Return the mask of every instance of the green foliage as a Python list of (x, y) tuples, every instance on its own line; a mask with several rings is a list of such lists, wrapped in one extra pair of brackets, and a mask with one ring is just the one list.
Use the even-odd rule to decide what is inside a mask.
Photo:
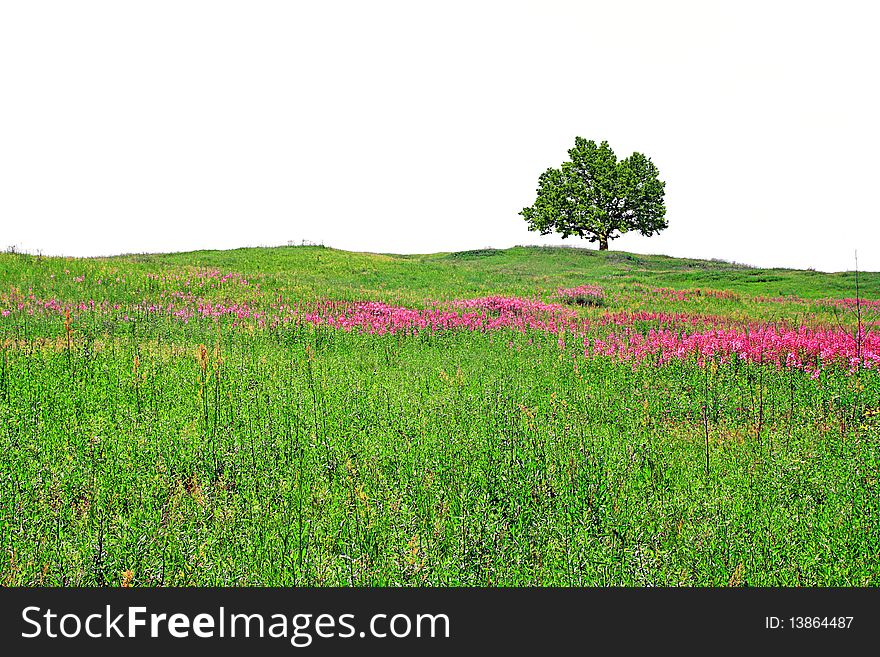
[(563, 238), (573, 235), (594, 242), (599, 241), (601, 251), (608, 249), (608, 241), (630, 231), (637, 231), (646, 236), (650, 236), (666, 228), (664, 196), (665, 183), (659, 180), (659, 171), (650, 159), (637, 151), (620, 162), (606, 141), (598, 145), (593, 141), (577, 136), (574, 147), (568, 151), (570, 160), (563, 163), (560, 168), (549, 168), (540, 176), (536, 202), (520, 212), (529, 224), (529, 229), (544, 234), (559, 232)]

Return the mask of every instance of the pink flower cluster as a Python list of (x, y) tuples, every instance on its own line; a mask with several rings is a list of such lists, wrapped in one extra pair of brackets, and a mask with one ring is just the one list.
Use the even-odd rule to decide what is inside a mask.
[[(851, 370), (857, 366), (860, 349), (862, 367), (880, 370), (880, 333), (863, 331), (859, 345), (854, 335), (841, 330), (802, 327), (798, 329), (755, 322), (744, 326), (736, 326), (722, 317), (660, 313), (609, 313), (593, 323), (552, 312), (542, 316), (521, 311), (529, 304), (506, 303), (485, 298), (454, 302), (454, 306), (481, 309), (476, 312), (456, 312), (439, 308), (420, 310), (372, 302), (349, 303), (326, 302), (294, 311), (295, 321), (375, 334), (410, 334), (422, 331), (458, 330), (485, 331), (508, 329), (521, 331), (536, 330), (560, 335), (560, 347), (564, 347), (563, 332), (583, 335), (584, 356), (607, 356), (626, 361), (664, 364), (674, 360), (695, 359), (700, 366), (714, 359), (721, 363), (737, 360), (800, 369), (817, 376), (822, 369), (833, 364), (843, 365)], [(622, 327), (623, 331), (613, 331), (604, 336), (591, 337), (588, 333), (590, 326)], [(644, 332), (634, 327), (636, 322), (657, 322), (658, 328), (649, 328)]]
[[(536, 298), (492, 296), (450, 301), (427, 301), (420, 309), (372, 301), (337, 301), (324, 299), (287, 303), (280, 297), (268, 304), (243, 275), (210, 270), (186, 274), (147, 275), (163, 284), (152, 297), (124, 307), (107, 300), (67, 301), (55, 298), (40, 299), (31, 292), (23, 294), (16, 288), (0, 295), (0, 318), (15, 318), (15, 314), (64, 316), (68, 311), (77, 319), (87, 314), (108, 314), (129, 322), (137, 315), (166, 316), (185, 323), (198, 320), (231, 321), (233, 326), (245, 324), (262, 328), (293, 324), (305, 324), (379, 335), (392, 334), (408, 335), (426, 331), (537, 331), (555, 334), (562, 350), (573, 339), (583, 343), (583, 356), (612, 358), (633, 363), (665, 364), (674, 361), (692, 360), (702, 366), (710, 362), (747, 362), (802, 369), (816, 378), (823, 369), (835, 365), (850, 371), (859, 366), (880, 371), (880, 332), (867, 320), (857, 340), (853, 332), (838, 327), (820, 326), (800, 327), (739, 320), (721, 315), (643, 311), (618, 311), (591, 318), (581, 317), (576, 309), (560, 303), (548, 303)], [(557, 290), (556, 298), (564, 300), (584, 297), (607, 298), (603, 289), (595, 284)], [(715, 295), (715, 291), (654, 289), (655, 293), (682, 300)], [(855, 305), (855, 299), (823, 300), (846, 309)], [(867, 308), (880, 308), (880, 301), (860, 301)]]
[(357, 302), (353, 303), (325, 302), (293, 309), (293, 316), (297, 321), (319, 325), (325, 325), (349, 331), (355, 330), (377, 334), (411, 334), (423, 331), (457, 330), (488, 331), (502, 329), (525, 330), (536, 330), (554, 333), (576, 326), (576, 315), (568, 309), (532, 300), (500, 297), (486, 297), (450, 302), (448, 309), (437, 303), (423, 310), (388, 305), (380, 302)]
[(515, 297), (489, 296), (485, 297), (453, 301), (449, 305), (454, 308), (484, 310), (492, 313), (505, 314), (542, 314), (575, 317), (575, 312), (558, 304), (545, 303), (538, 300)]
[(859, 340), (853, 335), (839, 330), (801, 328), (796, 330), (752, 323), (749, 327), (720, 329), (687, 333), (668, 329), (650, 330), (644, 334), (628, 329), (602, 337), (584, 337), (584, 356), (602, 355), (628, 361), (663, 364), (675, 360), (695, 359), (699, 366), (716, 359), (720, 363), (736, 360), (802, 369), (817, 377), (822, 369), (834, 364), (843, 365), (852, 372), (861, 363), (864, 368), (880, 370), (880, 333), (863, 331)]
[(561, 288), (557, 290), (557, 297), (561, 298), (564, 302), (582, 305), (601, 305), (605, 298), (605, 292), (599, 285), (582, 285), (577, 287), (567, 288)]
[(824, 304), (852, 310), (856, 310), (857, 306), (863, 309), (877, 310), (880, 309), (880, 300), (848, 298), (841, 299), (825, 299), (821, 300)]
[(96, 301), (92, 299), (85, 301), (63, 301), (56, 298), (41, 299), (31, 293), (26, 296), (14, 294), (8, 296), (0, 295), (0, 302), (6, 301), (8, 307), (0, 310), (0, 316), (5, 317), (10, 316), (14, 311), (31, 316), (39, 314), (54, 314), (63, 315), (67, 312), (92, 313), (106, 313), (120, 308), (119, 303), (112, 303), (106, 300)]

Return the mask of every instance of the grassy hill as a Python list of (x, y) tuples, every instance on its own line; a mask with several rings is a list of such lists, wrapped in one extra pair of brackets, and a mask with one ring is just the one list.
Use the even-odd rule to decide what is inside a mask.
[[(149, 255), (130, 255), (96, 259), (103, 263), (133, 264), (158, 269), (182, 266), (219, 267), (251, 274), (262, 273), (284, 279), (304, 289), (319, 291), (330, 289), (350, 289), (435, 295), (518, 294), (581, 284), (586, 280), (622, 284), (633, 282), (678, 288), (701, 287), (732, 290), (753, 295), (780, 296), (796, 295), (806, 298), (855, 296), (855, 272), (830, 273), (789, 269), (764, 269), (716, 260), (702, 260), (563, 247), (520, 247), (418, 255), (400, 255), (349, 252), (325, 247), (302, 247), (247, 248), (231, 250)], [(880, 273), (861, 271), (859, 282), (863, 296), (880, 299)]]
[[(855, 276), (579, 249), (530, 247), (410, 256), (346, 252), (322, 247), (283, 247), (81, 259), (0, 254), (0, 501), (0, 582), (7, 585), (714, 585), (877, 585), (880, 581), (880, 289), (880, 273), (860, 273), (860, 304), (854, 305)], [(557, 290), (584, 286), (575, 296)]]
[[(201, 263), (207, 266), (224, 266), (249, 271), (294, 270), (302, 273), (313, 271), (317, 285), (363, 286), (366, 280), (379, 278), (386, 288), (410, 290), (414, 287), (430, 293), (443, 292), (465, 294), (516, 294), (528, 289), (561, 287), (580, 284), (584, 279), (617, 283), (639, 282), (661, 286), (725, 288), (750, 294), (773, 296), (797, 295), (812, 298), (819, 296), (855, 296), (855, 272), (833, 273), (787, 269), (761, 269), (733, 263), (574, 248), (552, 247), (516, 247), (504, 250), (482, 250), (409, 256), (353, 253), (318, 247), (289, 247), (276, 249), (245, 249), (223, 252), (203, 252), (161, 257), (159, 261)], [(872, 298), (880, 298), (880, 273), (861, 272), (859, 282), (864, 294)]]

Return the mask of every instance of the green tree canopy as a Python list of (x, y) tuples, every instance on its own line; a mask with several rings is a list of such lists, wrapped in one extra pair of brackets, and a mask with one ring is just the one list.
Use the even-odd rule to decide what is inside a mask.
[(659, 171), (649, 158), (637, 151), (620, 162), (606, 141), (597, 146), (594, 141), (576, 137), (574, 147), (568, 151), (570, 160), (563, 163), (560, 168), (549, 168), (540, 176), (536, 202), (520, 212), (529, 224), (529, 230), (538, 231), (543, 235), (558, 232), (564, 238), (573, 235), (599, 243), (600, 250), (608, 249), (608, 241), (630, 231), (637, 230), (643, 235), (650, 236), (666, 228), (664, 196), (665, 183), (658, 179)]

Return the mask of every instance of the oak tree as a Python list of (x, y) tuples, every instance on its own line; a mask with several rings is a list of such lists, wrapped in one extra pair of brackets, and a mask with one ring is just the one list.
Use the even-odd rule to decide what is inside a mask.
[(664, 196), (665, 183), (659, 180), (659, 171), (649, 158), (637, 152), (619, 161), (606, 140), (597, 146), (594, 141), (576, 137), (574, 148), (567, 151), (570, 159), (557, 168), (549, 168), (540, 176), (536, 200), (532, 206), (524, 208), (520, 213), (528, 223), (529, 230), (538, 231), (543, 235), (557, 232), (564, 238), (573, 235), (599, 243), (600, 250), (607, 250), (609, 241), (629, 231), (639, 231), (642, 235), (650, 236), (666, 228)]

